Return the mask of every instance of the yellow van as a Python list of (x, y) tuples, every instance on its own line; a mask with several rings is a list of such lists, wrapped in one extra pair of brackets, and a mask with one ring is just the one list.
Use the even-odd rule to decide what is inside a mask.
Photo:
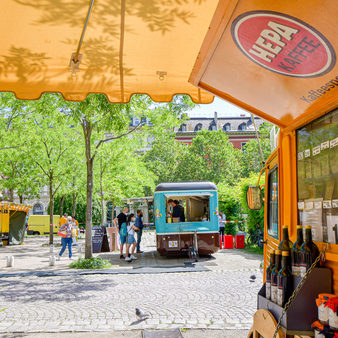
[[(50, 215), (30, 215), (28, 219), (28, 223), (27, 232), (28, 235), (38, 235), (49, 234), (50, 232)], [(58, 231), (59, 227), (60, 216), (58, 215), (54, 215), (53, 218), (53, 232), (55, 235)]]

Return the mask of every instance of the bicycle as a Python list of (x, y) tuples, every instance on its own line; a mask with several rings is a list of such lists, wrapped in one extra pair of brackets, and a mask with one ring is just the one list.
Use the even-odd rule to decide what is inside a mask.
[(260, 228), (259, 224), (256, 225), (256, 230), (250, 232), (247, 238), (247, 243), (249, 246), (256, 245), (260, 248), (262, 248), (263, 247), (264, 235)]

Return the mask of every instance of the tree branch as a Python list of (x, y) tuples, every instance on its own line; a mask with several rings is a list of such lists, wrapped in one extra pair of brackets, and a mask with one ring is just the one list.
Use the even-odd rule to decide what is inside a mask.
[(46, 176), (49, 177), (49, 175), (45, 170), (40, 164), (39, 162), (35, 161), (34, 161), (41, 169)]
[(54, 196), (60, 187), (61, 187), (62, 183), (61, 181), (60, 183), (54, 190), (54, 192), (52, 196), (54, 197)]
[(19, 148), (23, 146), (24, 144), (16, 146), (12, 146), (4, 147), (0, 148), (0, 150), (4, 150), (9, 149)]
[(102, 144), (109, 141), (116, 139), (118, 139), (132, 133), (137, 130), (137, 129), (145, 124), (143, 121), (142, 123), (140, 123), (132, 129), (125, 133), (121, 134), (117, 136), (110, 137), (103, 140), (100, 140), (96, 147), (97, 150), (101, 145)]

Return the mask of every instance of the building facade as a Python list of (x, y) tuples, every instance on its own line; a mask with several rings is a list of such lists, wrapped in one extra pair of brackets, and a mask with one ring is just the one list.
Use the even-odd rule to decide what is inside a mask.
[[(176, 128), (176, 141), (187, 144), (191, 144), (193, 139), (198, 131), (203, 130), (209, 130), (213, 131), (222, 130), (228, 135), (229, 141), (233, 144), (234, 148), (241, 149), (249, 141), (256, 138), (255, 128), (251, 116), (244, 115), (237, 117), (219, 117), (216, 111), (213, 117), (191, 117), (178, 128)], [(260, 117), (256, 117), (254, 118), (257, 129), (265, 122)]]

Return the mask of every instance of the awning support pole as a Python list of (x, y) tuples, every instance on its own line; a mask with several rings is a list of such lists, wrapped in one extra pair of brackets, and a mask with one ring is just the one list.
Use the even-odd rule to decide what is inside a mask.
[(90, 3), (86, 18), (82, 31), (81, 35), (76, 52), (75, 53), (73, 60), (75, 64), (79, 61), (80, 50), (82, 45), (85, 33), (88, 23), (89, 19), (92, 9), (94, 2), (94, 0), (90, 0)]

